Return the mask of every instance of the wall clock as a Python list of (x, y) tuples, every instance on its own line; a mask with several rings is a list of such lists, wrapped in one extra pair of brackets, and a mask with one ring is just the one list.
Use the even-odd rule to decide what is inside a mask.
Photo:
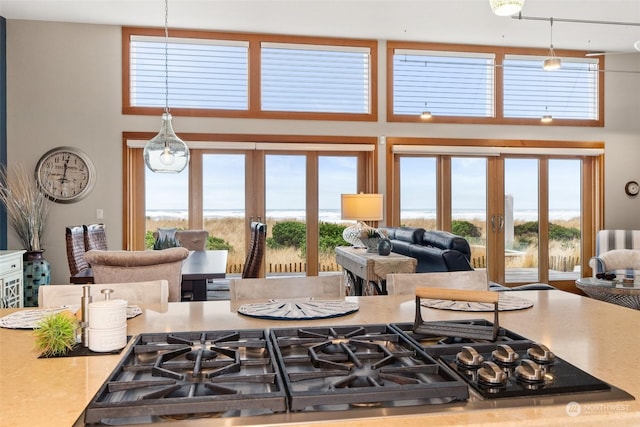
[(38, 162), (35, 173), (38, 186), (50, 199), (59, 203), (72, 203), (82, 199), (91, 191), (95, 183), (96, 175), (95, 168), (90, 158), (82, 151), (73, 147), (63, 146), (52, 149), (43, 155)]
[(637, 196), (640, 192), (640, 185), (635, 181), (630, 181), (626, 183), (625, 188), (625, 193), (630, 196)]

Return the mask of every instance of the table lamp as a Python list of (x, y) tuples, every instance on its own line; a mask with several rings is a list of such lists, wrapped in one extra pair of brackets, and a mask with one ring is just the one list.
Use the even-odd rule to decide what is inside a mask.
[(344, 220), (356, 220), (357, 222), (354, 226), (346, 227), (343, 233), (343, 239), (352, 245), (361, 247), (365, 246), (360, 239), (361, 232), (372, 228), (362, 221), (378, 221), (383, 219), (383, 194), (368, 194), (360, 193), (358, 194), (341, 194), (341, 218)]

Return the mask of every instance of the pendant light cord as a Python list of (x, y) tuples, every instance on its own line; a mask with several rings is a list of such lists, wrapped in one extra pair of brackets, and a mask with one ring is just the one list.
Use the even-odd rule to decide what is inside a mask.
[(168, 38), (169, 40), (168, 31), (168, 0), (165, 0), (165, 28), (164, 26), (165, 34), (165, 113), (169, 114), (169, 92), (168, 71)]
[(550, 20), (550, 52), (552, 57), (556, 55), (555, 54), (553, 44), (553, 17), (551, 17)]

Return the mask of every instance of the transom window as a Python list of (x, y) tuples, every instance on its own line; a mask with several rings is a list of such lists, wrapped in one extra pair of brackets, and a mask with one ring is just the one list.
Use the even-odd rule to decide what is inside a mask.
[(543, 57), (526, 57), (511, 55), (507, 55), (503, 63), (504, 75), (504, 117), (521, 118), (539, 118), (545, 115), (550, 115), (555, 119), (575, 119), (596, 120), (598, 116), (598, 60), (591, 58), (563, 58), (561, 68), (553, 71), (547, 71), (542, 68)]
[[(377, 40), (353, 40), (177, 30), (170, 30), (167, 44), (162, 30), (145, 28), (123, 28), (123, 113), (128, 114), (158, 114), (167, 101), (174, 115), (186, 114), (191, 116), (212, 117), (266, 118), (377, 121)], [(165, 69), (165, 52), (168, 59)], [(164, 94), (168, 86), (168, 97)]]
[(494, 117), (493, 89), (494, 81), (494, 55), (465, 53), (407, 50), (401, 49), (394, 52), (393, 59), (394, 76), (393, 81), (393, 108), (394, 114), (420, 115), (423, 111), (427, 110), (436, 116)]
[(165, 75), (165, 41), (163, 37), (141, 36), (132, 36), (130, 43), (130, 57), (131, 75), (130, 80), (131, 106), (154, 107), (165, 107), (165, 80), (168, 75), (169, 99), (169, 106), (179, 108), (223, 109), (230, 110), (248, 110), (248, 42), (181, 38), (171, 38), (167, 45), (168, 71)]
[(262, 43), (261, 54), (261, 65), (262, 109), (266, 111), (294, 111), (356, 113), (368, 113), (370, 109), (370, 71), (370, 48), (345, 48), (337, 46), (321, 46), (274, 43)]
[[(387, 60), (391, 64), (388, 68), (387, 84), (389, 88), (387, 111), (387, 120), (392, 122), (459, 123), (593, 126), (603, 126), (604, 92), (601, 81), (604, 58), (585, 58), (586, 52), (574, 51), (561, 51), (561, 69), (549, 71), (543, 69), (543, 63), (548, 51), (540, 49), (506, 48), (490, 46), (472, 46), (403, 42), (387, 42)], [(553, 121), (541, 120), (544, 116), (551, 117)]]

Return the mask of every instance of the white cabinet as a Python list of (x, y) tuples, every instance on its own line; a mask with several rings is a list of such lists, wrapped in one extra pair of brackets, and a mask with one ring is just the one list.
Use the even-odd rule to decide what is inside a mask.
[(0, 250), (0, 308), (12, 308), (23, 307), (23, 268), (22, 257), (26, 250)]

